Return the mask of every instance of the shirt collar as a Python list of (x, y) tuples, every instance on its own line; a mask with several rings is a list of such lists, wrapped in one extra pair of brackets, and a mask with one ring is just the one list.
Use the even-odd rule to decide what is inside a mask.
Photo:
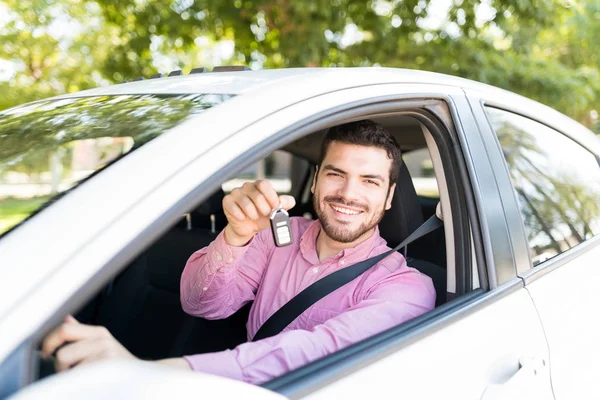
[[(370, 254), (374, 247), (386, 243), (380, 235), (378, 226), (376, 226), (372, 235), (368, 238), (354, 247), (345, 249), (330, 259), (337, 260), (344, 259), (344, 265), (347, 266), (367, 258)], [(316, 247), (316, 240), (322, 228), (319, 220), (314, 220), (309, 226), (300, 238), (300, 249), (303, 256), (313, 265), (320, 264)]]

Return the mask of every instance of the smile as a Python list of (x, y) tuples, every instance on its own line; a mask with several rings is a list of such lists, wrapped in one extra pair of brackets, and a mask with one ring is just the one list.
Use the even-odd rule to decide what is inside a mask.
[(357, 215), (361, 213), (362, 211), (355, 210), (339, 206), (336, 205), (336, 206), (330, 204), (330, 205), (335, 211), (348, 215)]

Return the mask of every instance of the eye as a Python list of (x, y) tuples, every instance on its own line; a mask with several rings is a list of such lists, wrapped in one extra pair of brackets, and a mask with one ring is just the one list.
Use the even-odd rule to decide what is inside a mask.
[(379, 185), (379, 183), (377, 181), (371, 180), (366, 180), (365, 182), (369, 184), (370, 185), (380, 186)]
[(341, 175), (337, 173), (333, 172), (329, 172), (328, 171), (327, 176), (331, 176), (340, 177)]

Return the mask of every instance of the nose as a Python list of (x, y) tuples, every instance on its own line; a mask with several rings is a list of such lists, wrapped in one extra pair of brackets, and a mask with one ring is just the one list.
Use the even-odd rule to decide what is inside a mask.
[(356, 201), (360, 198), (359, 193), (360, 189), (358, 183), (351, 179), (345, 180), (343, 185), (340, 186), (338, 191), (339, 195), (343, 197), (347, 201)]

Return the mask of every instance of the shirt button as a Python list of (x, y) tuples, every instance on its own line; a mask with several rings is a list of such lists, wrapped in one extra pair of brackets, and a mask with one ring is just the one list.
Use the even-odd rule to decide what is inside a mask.
[(345, 263), (345, 260), (341, 260), (340, 263), (342, 265), (346, 264)]
[(203, 287), (203, 291), (207, 291), (208, 289), (208, 287)]
[(222, 259), (222, 258), (221, 254), (217, 253), (217, 260), (221, 261)]
[(316, 274), (317, 274), (319, 270), (318, 267), (314, 267), (313, 269), (313, 273)]

